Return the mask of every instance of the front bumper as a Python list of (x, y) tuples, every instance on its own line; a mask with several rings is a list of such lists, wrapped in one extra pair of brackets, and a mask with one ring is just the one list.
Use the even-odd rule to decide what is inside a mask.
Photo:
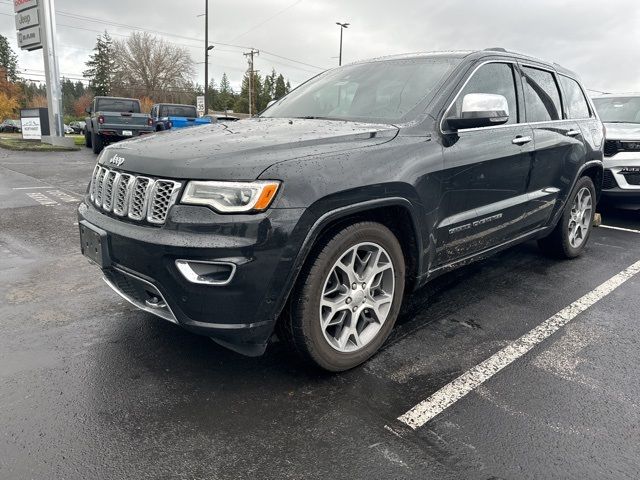
[[(78, 211), (79, 221), (103, 232), (107, 252), (103, 266), (105, 281), (123, 297), (137, 307), (173, 322), (195, 333), (209, 336), (219, 343), (244, 354), (257, 355), (263, 353), (291, 286), (295, 261), (306, 234), (303, 209), (272, 209), (261, 215), (219, 215), (205, 207), (177, 205), (172, 208), (165, 224), (159, 227), (114, 218), (99, 211), (88, 202), (81, 204)], [(225, 262), (235, 265), (233, 279), (226, 285), (207, 285), (190, 282), (177, 268), (176, 259), (209, 262)]]
[(621, 152), (610, 157), (606, 157), (604, 162), (605, 168), (605, 179), (603, 183), (602, 202), (606, 204), (614, 205), (620, 208), (640, 209), (640, 154), (637, 152)]

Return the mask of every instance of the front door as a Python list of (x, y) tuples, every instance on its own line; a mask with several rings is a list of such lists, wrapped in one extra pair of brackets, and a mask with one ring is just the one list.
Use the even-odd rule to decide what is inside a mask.
[(458, 116), (464, 95), (472, 93), (498, 94), (507, 98), (509, 109), (509, 122), (504, 125), (445, 132), (443, 139), (444, 163), (443, 191), (437, 231), (437, 249), (435, 266), (441, 266), (499, 245), (527, 231), (526, 212), (529, 207), (527, 188), (534, 146), (532, 128), (524, 122), (519, 85), (516, 81), (517, 70), (513, 64), (497, 62), (483, 65), (475, 71), (460, 92), (445, 116)]

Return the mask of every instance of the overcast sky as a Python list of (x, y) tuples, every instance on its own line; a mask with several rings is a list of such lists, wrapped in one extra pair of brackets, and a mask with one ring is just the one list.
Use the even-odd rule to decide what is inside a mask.
[[(588, 88), (613, 92), (640, 91), (640, 0), (446, 0), (210, 0), (210, 41), (264, 50), (256, 60), (256, 66), (263, 74), (275, 67), (296, 85), (321, 70), (336, 65), (339, 45), (339, 28), (336, 21), (352, 23), (344, 35), (343, 63), (381, 55), (419, 51), (479, 49), (500, 46), (558, 63), (579, 73)], [(204, 0), (115, 0), (101, 1), (55, 0), (58, 28), (60, 67), (63, 74), (74, 79), (81, 76), (86, 61), (95, 43), (95, 35), (106, 28), (116, 38), (122, 38), (133, 31), (122, 24), (142, 29), (171, 33), (165, 40), (187, 47), (195, 62), (203, 61), (204, 20), (196, 16), (204, 12)], [(236, 88), (247, 65), (242, 48), (217, 45), (210, 58), (210, 73), (218, 82), (223, 72), (227, 73)], [(13, 47), (17, 50), (12, 0), (0, 0), (0, 33), (8, 37)], [(41, 51), (19, 53), (19, 66), (27, 78), (40, 79), (43, 67)], [(204, 69), (202, 63), (197, 65), (199, 83), (203, 83)], [(71, 18), (69, 14), (93, 18), (87, 19)], [(286, 60), (273, 54), (300, 62)]]

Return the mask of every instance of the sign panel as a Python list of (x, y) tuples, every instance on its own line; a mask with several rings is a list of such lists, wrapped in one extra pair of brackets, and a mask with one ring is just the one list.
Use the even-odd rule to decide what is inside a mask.
[(40, 27), (37, 26), (18, 31), (18, 44), (21, 49), (32, 49), (36, 48), (41, 47)]
[(31, 27), (39, 25), (38, 8), (33, 8), (28, 10), (17, 13), (15, 17), (16, 29), (19, 31)]
[(196, 107), (198, 112), (202, 114), (203, 114), (205, 109), (204, 102), (204, 96), (197, 96)]
[(14, 10), (16, 13), (30, 8), (37, 7), (38, 5), (38, 0), (14, 0)]
[(41, 132), (41, 125), (39, 117), (21, 117), (22, 135), (23, 139), (28, 140), (41, 140), (42, 135)]

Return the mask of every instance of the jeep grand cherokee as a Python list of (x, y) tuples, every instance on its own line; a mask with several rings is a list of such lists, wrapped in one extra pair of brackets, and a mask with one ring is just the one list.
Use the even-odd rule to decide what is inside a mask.
[(603, 174), (603, 127), (575, 74), (560, 67), (499, 48), (476, 52), (411, 54), (364, 61), (324, 72), (295, 89), (256, 118), (229, 124), (216, 124), (110, 145), (100, 156), (79, 214), (83, 253), (100, 266), (107, 284), (132, 304), (246, 355), (262, 355), (274, 330), (303, 358), (330, 371), (348, 370), (366, 360), (383, 344), (396, 320), (404, 297), (436, 276), (526, 240), (536, 239), (545, 252), (565, 259), (580, 255), (588, 241)]

